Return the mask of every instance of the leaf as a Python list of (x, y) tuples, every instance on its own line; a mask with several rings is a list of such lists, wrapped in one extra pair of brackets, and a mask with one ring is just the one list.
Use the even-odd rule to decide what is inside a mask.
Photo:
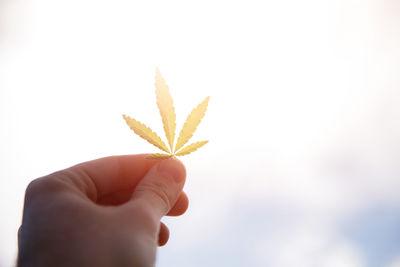
[(209, 142), (207, 141), (199, 141), (201, 142), (196, 142), (189, 145), (180, 150), (179, 152), (174, 155), (178, 156), (181, 156), (189, 154), (195, 151), (207, 143)]
[(151, 154), (147, 156), (146, 155), (146, 159), (157, 159), (159, 160), (171, 158), (174, 156), (172, 154), (168, 154), (154, 153), (155, 154)]
[(176, 116), (172, 98), (169, 91), (168, 85), (167, 85), (158, 68), (156, 70), (155, 79), (156, 95), (157, 103), (162, 120), (165, 134), (169, 145), (172, 152), (174, 143), (176, 126)]
[(176, 146), (174, 151), (177, 151), (186, 144), (193, 135), (197, 127), (200, 123), (205, 114), (210, 97), (208, 97), (200, 103), (197, 107), (192, 110), (183, 126), (183, 127), (179, 135)]
[(152, 131), (152, 130), (142, 123), (134, 119), (129, 117), (130, 116), (123, 115), (123, 117), (130, 128), (138, 135), (150, 143), (162, 150), (168, 153), (170, 153), (170, 152), (166, 145), (157, 134)]
[(147, 141), (167, 153), (168, 154), (159, 153), (150, 154), (145, 158), (161, 160), (189, 154), (206, 144), (208, 141), (195, 142), (181, 149), (190, 140), (205, 114), (210, 97), (208, 97), (204, 100), (196, 107), (192, 111), (187, 118), (183, 126), (178, 138), (175, 149), (174, 150), (174, 145), (176, 125), (176, 116), (172, 98), (165, 80), (162, 76), (158, 68), (157, 67), (155, 75), (155, 81), (157, 105), (162, 119), (164, 131), (168, 141), (169, 149), (161, 138), (148, 127), (142, 123), (126, 115), (122, 115), (128, 125), (134, 132)]

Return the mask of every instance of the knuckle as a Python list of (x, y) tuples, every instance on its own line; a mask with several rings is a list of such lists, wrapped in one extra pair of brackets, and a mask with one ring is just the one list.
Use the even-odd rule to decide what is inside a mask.
[(35, 179), (29, 183), (27, 187), (25, 192), (25, 196), (26, 200), (30, 200), (37, 197), (41, 197), (48, 194), (58, 192), (66, 188), (65, 187), (66, 183), (62, 177), (63, 175), (60, 171), (60, 174), (57, 174), (55, 178), (54, 176), (53, 178), (54, 174), (47, 176)]
[(44, 181), (44, 178), (37, 178), (29, 183), (26, 189), (25, 194), (26, 198), (30, 198), (29, 199), (41, 194), (45, 186), (44, 183), (47, 181)]
[(141, 185), (137, 190), (142, 191), (146, 194), (150, 194), (153, 198), (154, 199), (160, 203), (161, 203), (162, 207), (166, 209), (166, 211), (170, 210), (172, 206), (171, 203), (171, 199), (169, 191), (167, 185), (161, 182), (154, 181), (154, 182)]

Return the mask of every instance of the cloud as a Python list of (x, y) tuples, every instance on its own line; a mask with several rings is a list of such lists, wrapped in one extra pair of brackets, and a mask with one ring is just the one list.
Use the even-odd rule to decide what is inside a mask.
[(327, 230), (317, 229), (305, 226), (300, 228), (288, 229), (284, 232), (280, 232), (273, 236), (269, 236), (264, 243), (264, 245), (260, 244), (259, 249), (254, 252), (257, 259), (257, 266), (274, 266), (287, 267), (291, 266), (304, 267), (316, 266), (321, 267), (362, 267), (366, 266), (361, 252), (356, 246), (347, 240), (335, 236)]
[(399, 255), (395, 257), (387, 266), (388, 267), (400, 267), (400, 255)]

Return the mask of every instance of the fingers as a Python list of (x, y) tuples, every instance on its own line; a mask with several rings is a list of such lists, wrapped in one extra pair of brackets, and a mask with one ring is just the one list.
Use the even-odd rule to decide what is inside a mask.
[(143, 177), (156, 162), (145, 158), (147, 154), (140, 154), (138, 155), (128, 155), (107, 157), (79, 164), (63, 171), (52, 174), (49, 176), (62, 176), (71, 182), (79, 191), (84, 193), (89, 197), (95, 200), (103, 198), (108, 195), (121, 191), (132, 190)]
[(166, 160), (162, 160), (153, 166), (145, 176), (137, 185), (133, 193), (130, 205), (141, 206), (146, 208), (154, 217), (158, 221), (172, 209), (180, 196), (185, 182), (186, 172), (184, 165), (178, 159), (168, 159)]
[(179, 195), (178, 199), (173, 207), (167, 214), (167, 216), (179, 216), (185, 213), (188, 208), (189, 202), (187, 195), (186, 196), (185, 192), (183, 192)]
[[(133, 193), (133, 189), (129, 189), (127, 190), (123, 190), (106, 196), (100, 199), (98, 199), (97, 203), (101, 205), (110, 206), (115, 206), (120, 205), (125, 203), (131, 199)], [(189, 202), (188, 198), (185, 192), (181, 192), (175, 204), (167, 214), (167, 216), (179, 216), (185, 213), (188, 208)]]
[(164, 223), (160, 222), (160, 228), (158, 236), (158, 246), (163, 246), (168, 242), (169, 238), (169, 230), (167, 226)]
[[(169, 211), (167, 215), (170, 216), (177, 216), (181, 215), (187, 210), (188, 206), (188, 198), (187, 196), (183, 191), (178, 198), (173, 208)], [(170, 232), (167, 226), (162, 222), (160, 222), (160, 228), (158, 236), (158, 246), (163, 246), (168, 242), (169, 238)]]

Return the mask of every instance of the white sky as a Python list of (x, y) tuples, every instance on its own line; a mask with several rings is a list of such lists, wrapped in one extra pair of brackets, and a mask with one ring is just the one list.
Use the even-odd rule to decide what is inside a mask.
[[(11, 266), (16, 256), (16, 232), (20, 222), (24, 189), (32, 179), (86, 160), (111, 155), (158, 151), (130, 131), (120, 115), (124, 113), (144, 122), (158, 133), (162, 133), (161, 119), (156, 108), (154, 90), (154, 72), (157, 65), (170, 87), (176, 109), (179, 129), (190, 110), (207, 96), (211, 96), (209, 109), (193, 140), (209, 139), (210, 143), (194, 154), (183, 158), (188, 170), (187, 191), (191, 201), (190, 210), (183, 218), (166, 219), (171, 230), (171, 239), (168, 245), (160, 250), (159, 266), (337, 266), (372, 267), (362, 246), (341, 232), (340, 225), (359, 212), (382, 204), (399, 210), (400, 162), (399, 91), (400, 41), (399, 1), (393, 0), (220, 1), (108, 1), (0, 0), (0, 206), (2, 213), (0, 224), (0, 266)], [(398, 266), (399, 253), (380, 265)]]

